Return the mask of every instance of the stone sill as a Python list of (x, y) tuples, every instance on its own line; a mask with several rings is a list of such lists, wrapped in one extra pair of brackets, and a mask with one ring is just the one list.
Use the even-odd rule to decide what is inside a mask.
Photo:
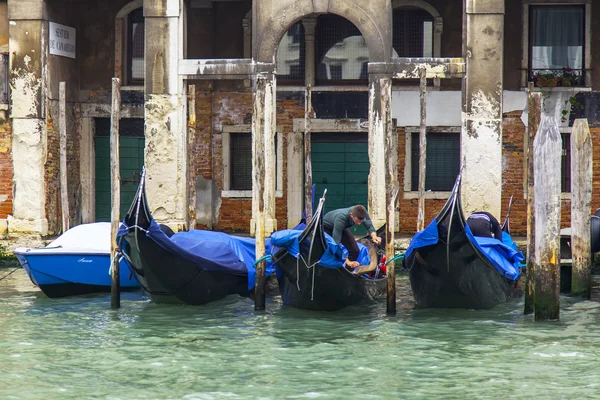
[[(573, 93), (582, 92), (591, 92), (593, 88), (589, 87), (579, 87), (575, 86), (575, 87), (534, 87), (533, 90), (535, 92), (575, 92)], [(521, 87), (520, 91), (526, 91), (529, 89), (525, 87)]]
[[(246, 190), (223, 190), (221, 194), (221, 197), (230, 198), (242, 198), (247, 199), (245, 198), (251, 199), (252, 197), (252, 191)], [(279, 190), (277, 190), (275, 194), (276, 197), (279, 198), (283, 197), (283, 191)]]

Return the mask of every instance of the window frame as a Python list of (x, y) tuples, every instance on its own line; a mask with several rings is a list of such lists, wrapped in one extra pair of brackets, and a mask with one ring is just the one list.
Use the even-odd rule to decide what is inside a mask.
[[(232, 198), (252, 198), (252, 190), (231, 190), (231, 183), (231, 134), (244, 133), (250, 135), (252, 134), (251, 125), (247, 124), (240, 125), (224, 125), (221, 133), (222, 153), (223, 177), (223, 188), (221, 193), (221, 197)], [(276, 197), (283, 197), (283, 133), (281, 127), (276, 127), (276, 147), (275, 151), (276, 161)]]
[(143, 7), (143, 0), (134, 0), (126, 5), (116, 14), (115, 21), (115, 53), (114, 76), (120, 79), (122, 83), (121, 90), (144, 90), (145, 81), (134, 82), (130, 82), (128, 78), (129, 74), (128, 70), (129, 56), (128, 46), (129, 30), (129, 15), (134, 11)]
[[(407, 126), (405, 129), (405, 155), (404, 178), (404, 199), (417, 199), (419, 191), (411, 191), (412, 183), (412, 134), (420, 132), (420, 126)], [(426, 126), (427, 136), (434, 135), (438, 133), (451, 133), (459, 135), (459, 140), (460, 142), (461, 127), (457, 126), (446, 126), (442, 127), (438, 126)], [(447, 191), (427, 191), (423, 194), (425, 199), (447, 199), (451, 193), (451, 189)]]
[[(132, 86), (144, 86), (145, 79), (133, 78), (133, 72), (132, 68), (133, 60), (133, 52), (131, 48), (130, 50), (130, 45), (133, 39), (133, 29), (132, 14), (137, 11), (141, 9), (142, 19), (144, 19), (143, 14), (143, 7), (140, 7), (133, 10), (127, 14), (126, 21), (125, 39), (123, 43), (124, 48), (124, 52), (126, 56), (126, 61), (123, 65), (124, 70), (124, 74), (123, 74), (126, 79), (126, 84)], [(145, 28), (145, 20), (144, 22), (144, 30)], [(144, 52), (144, 60), (145, 58), (145, 50)]]
[(523, 25), (522, 40), (521, 87), (526, 89), (529, 79), (531, 66), (530, 65), (531, 50), (530, 41), (531, 34), (530, 23), (530, 10), (531, 6), (539, 7), (540, 6), (584, 6), (584, 29), (583, 70), (584, 82), (583, 86), (567, 87), (548, 87), (543, 89), (547, 91), (566, 91), (580, 90), (591, 87), (591, 38), (592, 34), (591, 27), (591, 0), (548, 0), (544, 1), (536, 0), (522, 0), (522, 27)]

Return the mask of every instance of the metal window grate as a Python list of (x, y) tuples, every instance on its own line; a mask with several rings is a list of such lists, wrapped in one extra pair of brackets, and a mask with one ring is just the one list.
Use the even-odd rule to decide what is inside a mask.
[(423, 9), (410, 7), (403, 7), (401, 8), (396, 8), (393, 13), (393, 37), (392, 39), (393, 47), (396, 52), (398, 57), (433, 57), (433, 17)]
[(144, 81), (144, 72), (145, 68), (144, 63), (144, 48), (145, 40), (144, 36), (145, 26), (143, 12), (143, 8), (139, 8), (129, 13), (128, 24), (128, 45), (127, 47), (129, 64), (128, 73), (129, 83), (139, 83)]
[(9, 57), (8, 53), (0, 53), (0, 104), (9, 104), (9, 83), (8, 79), (9, 73)]
[(567, 193), (571, 192), (571, 158), (570, 147), (571, 149), (570, 140), (570, 133), (561, 133), (562, 143), (561, 170), (561, 192), (565, 192)]
[(248, 133), (230, 133), (230, 190), (252, 190), (252, 135)]
[(317, 70), (316, 77), (318, 81), (331, 80), (363, 80), (368, 78), (365, 67), (369, 60), (369, 54), (366, 42), (359, 30), (349, 21), (339, 16), (327, 14), (319, 16), (315, 36)]
[[(460, 168), (460, 134), (456, 133), (436, 133), (427, 135), (426, 166), (426, 174), (425, 189), (435, 191), (450, 191), (452, 188)], [(411, 191), (418, 191), (420, 150), (419, 132), (413, 132), (411, 138)]]
[(284, 81), (295, 80), (304, 80), (305, 74), (305, 51), (304, 28), (302, 22), (298, 21), (289, 29), (287, 33), (282, 39), (279, 45), (277, 53), (277, 78)]

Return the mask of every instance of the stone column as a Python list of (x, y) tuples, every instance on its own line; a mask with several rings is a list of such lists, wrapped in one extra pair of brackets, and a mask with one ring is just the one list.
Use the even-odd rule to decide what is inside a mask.
[(13, 236), (22, 233), (44, 236), (48, 234), (48, 222), (46, 212), (46, 198), (45, 165), (47, 157), (47, 99), (48, 81), (45, 67), (47, 63), (47, 44), (48, 30), (46, 2), (38, 0), (8, 0), (10, 63), (11, 108), (12, 130), (13, 182), (13, 214), (8, 220), (9, 235)]
[(315, 32), (317, 20), (314, 16), (301, 19), (304, 27), (305, 45), (305, 85), (313, 87), (315, 86), (316, 67), (315, 62)]
[(275, 217), (276, 164), (275, 153), (276, 113), (276, 79), (273, 72), (258, 72), (254, 81), (252, 130), (253, 144), (253, 159), (264, 159), (264, 163), (254, 161), (252, 195), (252, 216), (250, 230), (253, 236), (257, 231), (256, 223), (264, 216), (265, 236), (269, 236), (273, 231), (277, 230), (277, 221)]
[(461, 154), (464, 168), (462, 182), (462, 197), (465, 214), (480, 210), (490, 212), (500, 220), (502, 179), (502, 110), (504, 2), (492, 0), (464, 0), (466, 13), (463, 26), (463, 54), (466, 65), (466, 74), (463, 83), (463, 106), (461, 140)]
[(387, 184), (393, 182), (386, 182), (386, 168), (388, 157), (396, 157), (397, 151), (393, 154), (385, 154), (385, 144), (392, 128), (391, 105), (391, 74), (370, 74), (369, 76), (369, 130), (368, 147), (370, 166), (368, 182), (368, 212), (376, 229), (386, 222), (386, 202)]
[(178, 77), (178, 63), (183, 41), (180, 35), (181, 12), (179, 0), (144, 0), (145, 34), (145, 135), (146, 139), (145, 160), (147, 175), (147, 195), (153, 216), (158, 222), (166, 224), (175, 230), (181, 230), (186, 228), (187, 203), (196, 199), (187, 199), (186, 160), (185, 94), (183, 90), (183, 86)]

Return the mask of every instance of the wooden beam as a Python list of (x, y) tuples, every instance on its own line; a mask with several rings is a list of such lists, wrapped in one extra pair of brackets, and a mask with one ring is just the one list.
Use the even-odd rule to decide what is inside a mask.
[(69, 223), (70, 219), (69, 212), (68, 191), (67, 168), (67, 143), (66, 120), (66, 84), (64, 81), (59, 83), (59, 117), (60, 137), (59, 141), (60, 155), (60, 195), (61, 203), (62, 225), (62, 233), (66, 232), (69, 228)]
[(573, 126), (571, 137), (571, 221), (572, 279), (571, 294), (589, 298), (591, 289), (591, 266), (592, 262), (591, 255), (590, 219), (592, 193), (593, 148), (587, 119), (576, 119)]
[(535, 246), (535, 215), (533, 210), (534, 192), (533, 146), (535, 136), (539, 127), (541, 117), (542, 103), (541, 93), (533, 91), (533, 81), (528, 84), (528, 106), (528, 124), (526, 132), (524, 134), (524, 155), (526, 160), (525, 169), (525, 197), (527, 201), (527, 249), (526, 272), (525, 287), (524, 314), (532, 314), (534, 311), (534, 293), (535, 271), (535, 255), (533, 250)]
[(111, 308), (115, 309), (120, 307), (120, 274), (119, 261), (116, 255), (117, 251), (117, 235), (120, 218), (120, 163), (119, 140), (120, 108), (121, 101), (120, 88), (120, 80), (117, 78), (112, 78), (112, 99), (111, 120), (110, 143), (111, 184), (111, 269)]
[(420, 79), (420, 71), (424, 69), (426, 74), (426, 79), (435, 79), (462, 78), (465, 74), (465, 63), (463, 58), (395, 58), (389, 63), (381, 63), (375, 62), (369, 63), (368, 67), (369, 73), (390, 73), (394, 79)]
[(312, 103), (312, 89), (310, 85), (307, 85), (305, 95), (305, 118), (304, 141), (305, 171), (305, 210), (306, 224), (308, 224), (312, 217), (312, 175), (311, 138)]
[(229, 80), (234, 79), (251, 79), (255, 75), (261, 73), (273, 73), (275, 70), (275, 64), (269, 63), (259, 63), (255, 62), (251, 59), (213, 59), (209, 60), (191, 59), (181, 59), (178, 65), (178, 73), (180, 77), (190, 80), (207, 79), (214, 80), (225, 79)]
[(427, 147), (426, 128), (426, 95), (427, 91), (426, 72), (423, 68), (420, 72), (420, 122), (419, 147), (420, 151), (419, 164), (418, 200), (417, 232), (424, 229), (425, 200), (426, 162), (426, 151)]
[(560, 311), (559, 302), (560, 235), (561, 198), (561, 166), (559, 161), (562, 155), (562, 142), (557, 123), (553, 117), (543, 116), (534, 141), (534, 201), (535, 223), (535, 246), (534, 250), (535, 258), (535, 308), (534, 313), (536, 321), (543, 320), (558, 320)]

